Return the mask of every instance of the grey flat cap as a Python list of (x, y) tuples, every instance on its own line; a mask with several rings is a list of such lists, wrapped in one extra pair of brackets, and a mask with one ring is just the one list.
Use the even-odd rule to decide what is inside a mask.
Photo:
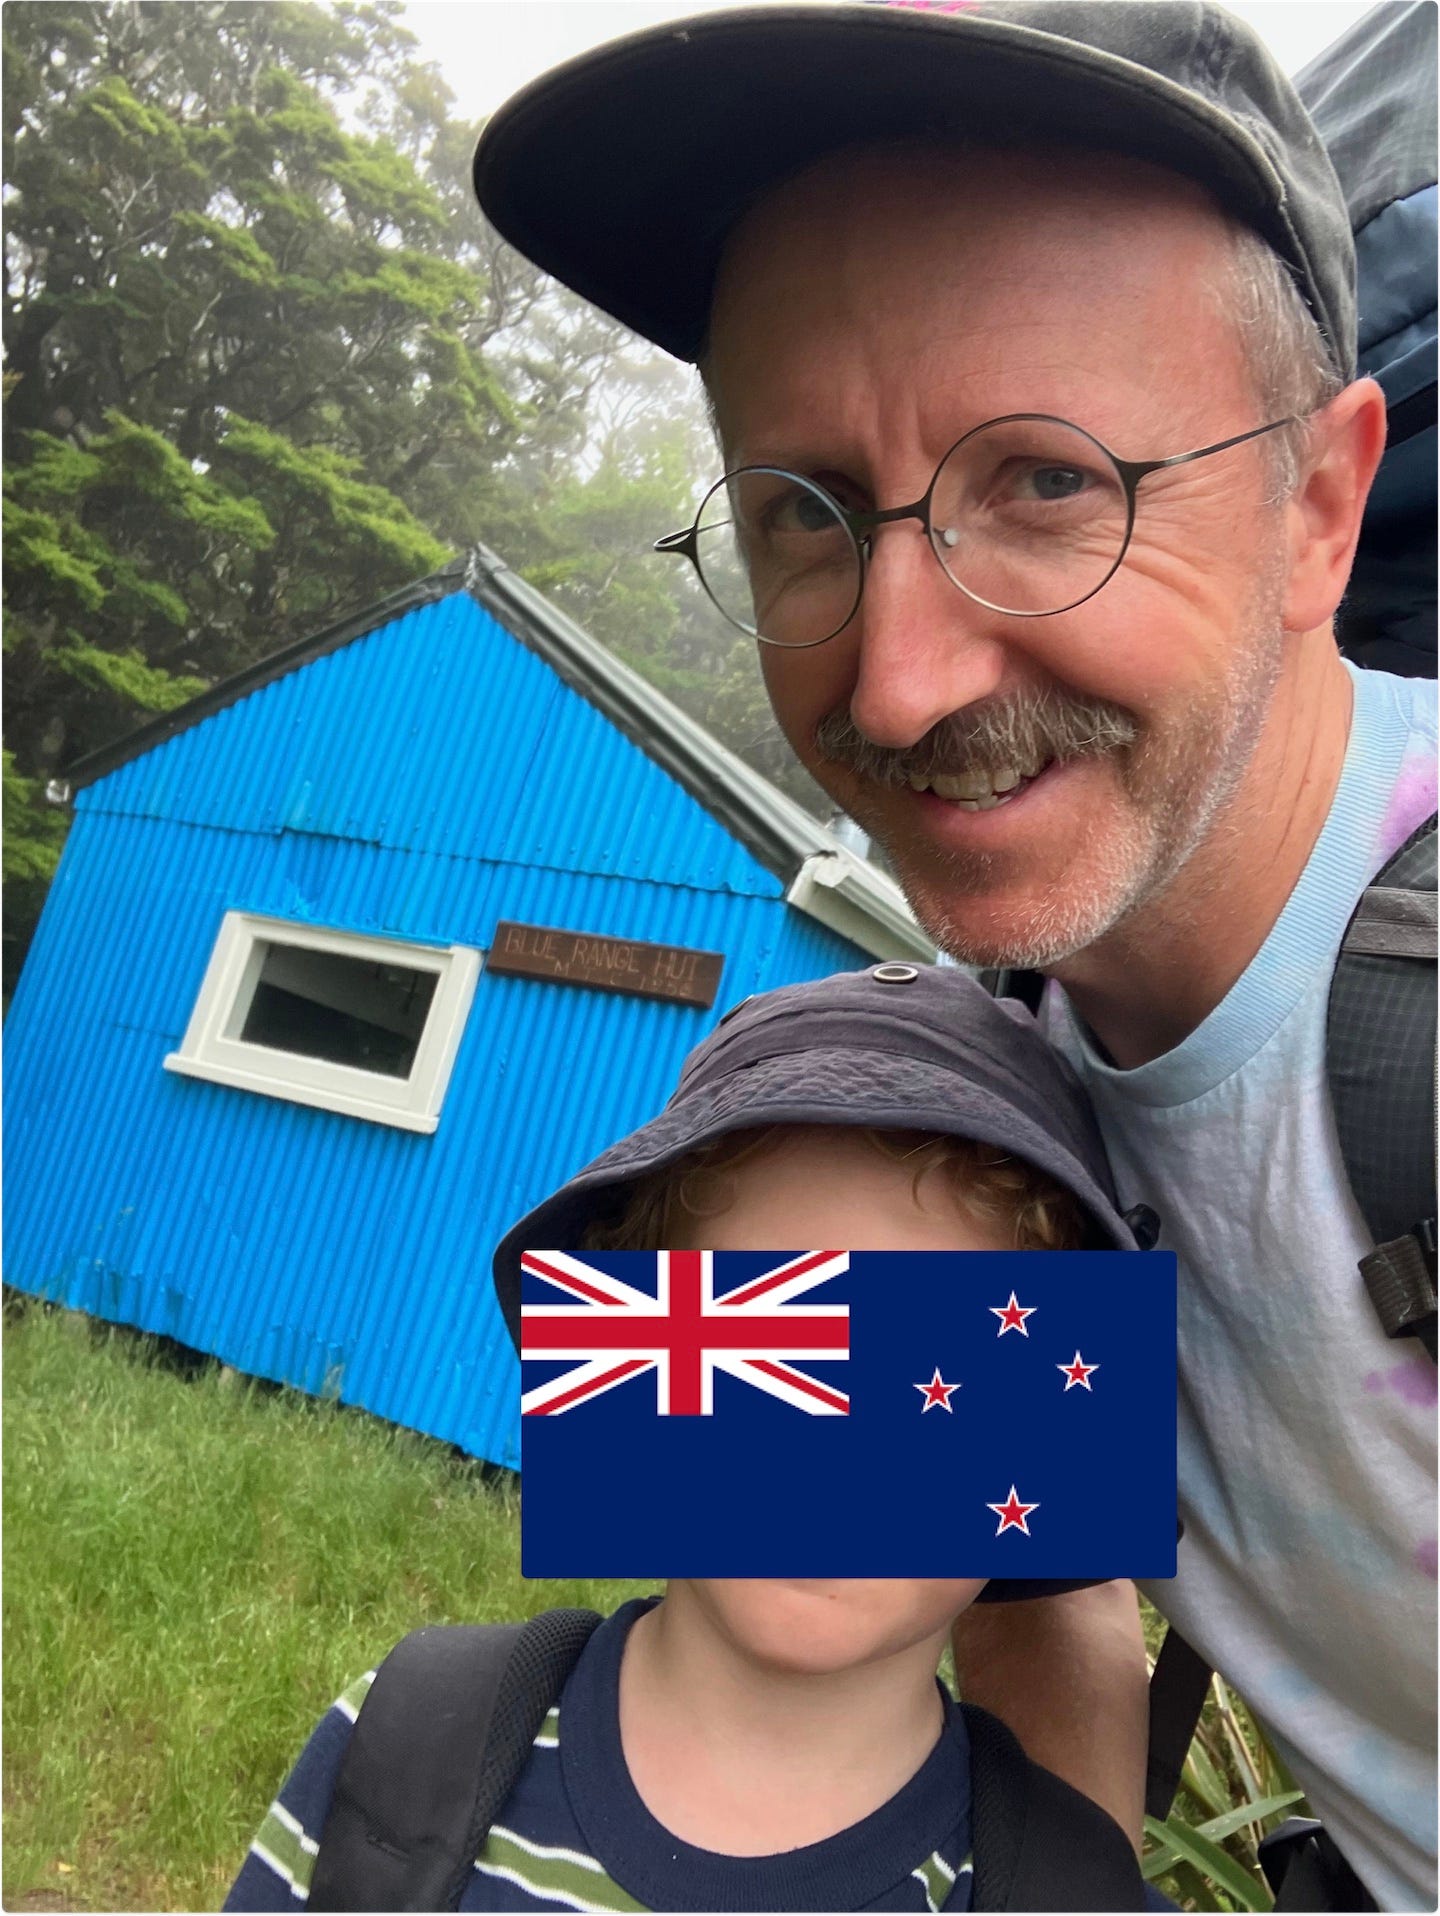
[(614, 41), (541, 75), (498, 110), (481, 136), (474, 161), (475, 188), (486, 216), (523, 253), (584, 297), (681, 359), (694, 360), (703, 348), (717, 265), (733, 222), (771, 187), (832, 151), (873, 140), (926, 137), (1080, 142), (1157, 163), (1204, 185), (1222, 205), (1261, 234), (1291, 269), (1344, 377), (1354, 376), (1356, 326), (1353, 243), (1343, 195), (1326, 152), (1291, 84), (1255, 32), (1219, 7), (1185, 0), (964, 0), (790, 4), (771, 2), (677, 21)]

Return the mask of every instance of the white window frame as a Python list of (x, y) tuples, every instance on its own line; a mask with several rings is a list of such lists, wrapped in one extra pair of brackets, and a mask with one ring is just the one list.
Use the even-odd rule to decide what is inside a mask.
[[(412, 1131), (435, 1132), (482, 963), (481, 951), (463, 946), (436, 947), (322, 927), (240, 911), (226, 911), (180, 1049), (164, 1057), (166, 1070)], [(248, 1042), (235, 1035), (244, 1024), (263, 964), (263, 946), (271, 943), (434, 973), (438, 981), (409, 1076), (403, 1079)]]

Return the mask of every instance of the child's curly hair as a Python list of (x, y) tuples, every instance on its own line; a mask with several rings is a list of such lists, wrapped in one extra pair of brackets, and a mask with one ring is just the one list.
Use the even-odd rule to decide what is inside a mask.
[[(957, 1136), (864, 1128), (860, 1134), (882, 1155), (913, 1167), (912, 1191), (918, 1203), (920, 1181), (934, 1170), (947, 1175), (957, 1205), (984, 1227), (1001, 1227), (1017, 1250), (1082, 1248), (1090, 1232), (1086, 1214), (1077, 1199), (1047, 1175), (996, 1146)], [(733, 1202), (733, 1181), (726, 1175), (743, 1163), (782, 1143), (790, 1127), (773, 1126), (734, 1132), (704, 1146), (674, 1164), (646, 1174), (622, 1192), (622, 1209), (587, 1226), (582, 1248), (597, 1250), (652, 1250), (670, 1247), (683, 1216), (692, 1219), (717, 1216)]]

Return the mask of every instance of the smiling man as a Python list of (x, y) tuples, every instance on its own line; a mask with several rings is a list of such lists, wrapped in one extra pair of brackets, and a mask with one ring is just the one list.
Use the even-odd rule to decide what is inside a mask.
[[(1193, 186), (1143, 162), (1049, 152), (973, 153), (917, 145), (832, 157), (781, 187), (738, 225), (723, 255), (704, 367), (729, 467), (791, 467), (861, 513), (930, 492), (928, 513), (862, 531), (870, 552), (858, 608), (832, 637), (820, 629), (848, 612), (862, 559), (846, 560), (842, 524), (776, 536), (768, 477), (734, 508), (752, 545), (767, 538), (763, 574), (797, 572), (761, 609), (762, 661), (774, 707), (795, 749), (836, 799), (891, 849), (915, 909), (943, 945), (972, 962), (1046, 966), (1084, 998), (1120, 983), (1125, 1002), (1115, 1055), (1168, 1049), (1256, 948), (1314, 844), (1346, 747), (1350, 685), (1334, 645), (1285, 648), (1283, 634), (1322, 627), (1338, 598), (1384, 422), (1378, 389), (1360, 382), (1305, 426), (1269, 423), (1311, 410), (1338, 382), (1298, 361), (1273, 393), (1257, 377), (1223, 297), (1258, 250)], [(1183, 996), (1165, 951), (1223, 887), (1228, 937)], [(1288, 512), (1273, 505), (1284, 432), (1313, 446), (1318, 478)], [(1130, 499), (1107, 444), (1129, 459), (1167, 460), (1245, 434), (1242, 443), (1145, 474)], [(1255, 884), (1233, 858), (1234, 825), (1254, 844)], [(906, 286), (904, 301), (875, 300), (875, 286)]]
[[(481, 204), (508, 238), (587, 297), (703, 370), (726, 469), (689, 528), (659, 542), (694, 565), (719, 610), (756, 636), (771, 702), (790, 743), (827, 791), (887, 847), (922, 922), (961, 961), (1042, 969), (1053, 981), (1042, 1016), (1092, 1092), (1125, 1200), (1152, 1203), (1181, 1259), (1180, 1575), (1150, 1594), (1253, 1703), (1371, 1898), (1388, 1909), (1435, 1903), (1435, 1366), (1415, 1344), (1386, 1342), (1355, 1269), (1372, 1244), (1348, 1186), (1326, 1090), (1325, 1010), (1333, 962), (1359, 894), (1435, 809), (1434, 689), (1349, 668), (1333, 631), (1384, 434), (1384, 396), (1355, 372), (1353, 254), (1345, 205), (1326, 155), (1287, 81), (1249, 30), (1214, 7), (1143, 0), (946, 6), (766, 5), (634, 35), (543, 77), (496, 115), (476, 154)], [(1067, 1600), (1003, 1607), (957, 1635), (959, 1669), (1051, 1767), (1094, 1788), (1082, 1669), (1068, 1656)]]

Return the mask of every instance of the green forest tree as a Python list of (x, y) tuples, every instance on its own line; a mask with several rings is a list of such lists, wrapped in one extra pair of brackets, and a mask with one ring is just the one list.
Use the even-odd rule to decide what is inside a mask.
[(436, 69), (419, 61), (396, 0), (330, 6), (249, 0), (11, 0), (4, 13), (4, 172), (7, 190), (5, 431), (6, 975), (11, 986), (63, 841), (63, 817), (43, 802), (44, 785), (69, 763), (257, 659), (372, 602), (478, 540), (492, 547), (661, 688), (807, 803), (824, 806), (773, 728), (747, 643), (723, 639), (684, 569), (649, 552), (654, 537), (682, 522), (716, 458), (690, 376), (554, 285), (500, 241), (474, 208), (467, 178), (476, 129), (450, 117), (453, 99)]

